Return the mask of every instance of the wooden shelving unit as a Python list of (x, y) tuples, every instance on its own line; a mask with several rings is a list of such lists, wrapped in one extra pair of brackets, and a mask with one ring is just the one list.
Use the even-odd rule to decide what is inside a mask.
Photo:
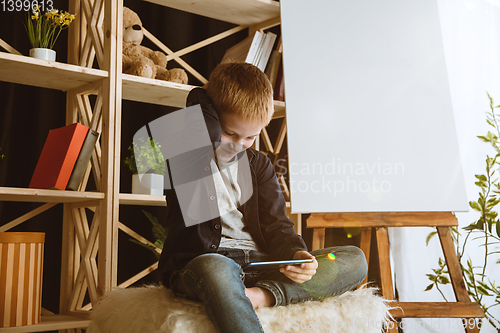
[(70, 203), (92, 201), (104, 199), (104, 194), (97, 192), (67, 191), (51, 190), (24, 188), (0, 187), (0, 201), (36, 202), (65, 203)]
[(2, 333), (15, 333), (34, 332), (38, 332), (60, 330), (73, 329), (84, 328), (89, 327), (90, 319), (76, 316), (66, 315), (43, 315), (40, 323), (32, 325), (16, 327), (4, 328), (0, 329)]
[(150, 79), (126, 74), (122, 74), (122, 81), (123, 99), (133, 101), (161, 105), (181, 108), (185, 107), (185, 101), (190, 90), (195, 86), (179, 84), (161, 80)]
[(280, 14), (279, 7), (279, 2), (271, 0), (199, 0), (195, 1), (173, 0), (145, 0), (153, 3), (210, 18), (245, 26), (259, 25), (269, 20), (279, 18)]
[(0, 80), (2, 81), (57, 90), (67, 91), (100, 81), (108, 75), (106, 71), (55, 62), (51, 62), (14, 54), (0, 52)]
[[(168, 106), (181, 108), (185, 107), (185, 102), (190, 90), (196, 86), (179, 84), (161, 80), (150, 79), (126, 74), (122, 74), (122, 87), (123, 99), (133, 101)], [(285, 117), (285, 103), (281, 101), (274, 101), (275, 112), (273, 118), (273, 119)]]
[(120, 205), (135, 205), (156, 206), (165, 206), (167, 205), (165, 196), (142, 195), (138, 194), (120, 193), (119, 196), (119, 201)]
[[(43, 315), (41, 323), (24, 327), (2, 328), (2, 332), (35, 332), (53, 330), (76, 332), (88, 326), (89, 320), (85, 313), (92, 305), (83, 305), (83, 300), (87, 295), (93, 305), (107, 291), (117, 286), (117, 271), (118, 229), (141, 241), (149, 242), (118, 221), (119, 205), (135, 205), (166, 206), (165, 197), (119, 193), (121, 120), (121, 101), (126, 100), (182, 108), (189, 92), (194, 86), (144, 78), (121, 73), (122, 15), (123, 0), (70, 0), (69, 12), (77, 13), (77, 19), (69, 28), (68, 64), (40, 60), (16, 54), (0, 52), (0, 81), (63, 91), (67, 93), (67, 123), (80, 122), (101, 133), (100, 143), (96, 147), (91, 161), (92, 168), (88, 170), (79, 191), (66, 191), (0, 187), (0, 201), (36, 202), (45, 204), (0, 227), (0, 231), (5, 231), (58, 204), (64, 205), (60, 309), (60, 315)], [(147, 32), (147, 37), (169, 56), (170, 60), (176, 61), (202, 82), (207, 81), (179, 57), (247, 28), (251, 34), (256, 30), (265, 29), (279, 24), (279, 2), (272, 0), (147, 0), (153, 3), (239, 25), (234, 28), (174, 53)], [(155, 264), (126, 281), (122, 286), (126, 287), (155, 269)], [(285, 118), (285, 103), (275, 101), (275, 118)], [(93, 174), (98, 190), (93, 192), (85, 190), (87, 180)], [(93, 214), (93, 221), (86, 221), (89, 209)], [(92, 68), (96, 58), (100, 69)], [(282, 129), (280, 136), (282, 140), (285, 133)], [(89, 98), (95, 96), (92, 104)]]
[[(82, 88), (97, 83), (108, 76), (106, 71), (61, 63), (45, 61), (19, 55), (0, 52), (0, 81), (65, 91)], [(190, 90), (196, 86), (178, 84), (166, 81), (143, 78), (122, 73), (122, 98), (126, 100), (181, 108), (185, 106), (185, 100)], [(274, 118), (284, 117), (285, 111), (284, 102), (275, 101), (275, 113)]]

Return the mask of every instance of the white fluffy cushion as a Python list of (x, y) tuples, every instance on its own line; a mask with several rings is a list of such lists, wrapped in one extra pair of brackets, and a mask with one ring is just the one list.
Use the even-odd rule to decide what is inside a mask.
[[(92, 333), (135, 333), (140, 332), (163, 333), (216, 333), (215, 329), (209, 320), (201, 303), (191, 301), (178, 298), (168, 289), (158, 286), (147, 286), (139, 288), (117, 289), (110, 292), (95, 306), (91, 313), (92, 322), (87, 332)], [(381, 332), (381, 327), (389, 318), (389, 306), (387, 300), (376, 295), (377, 288), (362, 288), (355, 291), (347, 292), (340, 296), (330, 298), (320, 301), (314, 301), (277, 307), (261, 308), (256, 311), (265, 332), (285, 333), (290, 332), (369, 333)]]

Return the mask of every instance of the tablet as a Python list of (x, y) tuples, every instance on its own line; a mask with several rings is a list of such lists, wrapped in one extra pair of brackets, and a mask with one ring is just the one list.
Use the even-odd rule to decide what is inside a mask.
[(245, 271), (251, 271), (272, 270), (276, 270), (280, 268), (285, 267), (289, 265), (299, 265), (303, 263), (309, 263), (313, 262), (313, 258), (307, 258), (309, 259), (290, 260), (276, 261), (256, 262), (250, 263), (243, 267), (244, 272)]

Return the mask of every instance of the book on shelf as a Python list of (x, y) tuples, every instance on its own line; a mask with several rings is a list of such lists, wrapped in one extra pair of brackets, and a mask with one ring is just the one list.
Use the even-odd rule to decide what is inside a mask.
[(67, 185), (65, 190), (70, 190), (77, 191), (83, 178), (88, 166), (96, 143), (99, 137), (99, 133), (93, 129), (89, 129), (80, 151)]
[(264, 71), (264, 72), (269, 79), (270, 79), (271, 75), (271, 71), (273, 66), (274, 59), (276, 58), (276, 53), (278, 53), (274, 50), (273, 49), (269, 58), (269, 60)]
[(264, 72), (274, 46), (274, 44), (276, 40), (277, 35), (271, 32), (267, 32), (269, 33), (266, 33), (265, 38), (260, 51), (259, 56), (254, 62), (254, 64), (258, 67)]
[(274, 85), (274, 99), (278, 101), (283, 101), (285, 100), (284, 89), (284, 77), (283, 66), (283, 62), (279, 63), (279, 68), (277, 74), (276, 81)]
[(221, 63), (230, 62), (245, 62), (250, 63), (260, 68), (264, 72), (269, 62), (277, 36), (276, 34), (270, 32), (263, 33), (257, 30), (253, 36), (249, 36), (240, 42), (228, 49), (226, 51), (222, 59)]
[(278, 43), (278, 44), (275, 50), (272, 51), (270, 58), (266, 67), (265, 73), (268, 77), (274, 89), (275, 86), (278, 74), (279, 67), (281, 63), (282, 59), (282, 41), (281, 36)]
[(264, 35), (261, 31), (256, 31), (253, 38), (252, 43), (248, 51), (246, 58), (245, 57), (245, 62), (254, 64), (254, 62), (258, 53), (261, 48), (264, 41)]
[(221, 62), (221, 63), (230, 62), (245, 62), (248, 53), (253, 41), (254, 37), (249, 35), (247, 38), (228, 49), (226, 51)]
[[(90, 128), (78, 123), (69, 125), (49, 131), (30, 183), (28, 188), (53, 189), (65, 190), (67, 186), (85, 141)], [(91, 140), (91, 135), (88, 139)]]

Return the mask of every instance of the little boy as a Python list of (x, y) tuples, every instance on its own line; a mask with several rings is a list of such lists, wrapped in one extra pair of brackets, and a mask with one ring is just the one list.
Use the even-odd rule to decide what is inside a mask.
[[(250, 148), (264, 126), (268, 125), (274, 112), (272, 86), (262, 71), (253, 65), (245, 63), (226, 63), (215, 67), (205, 88), (194, 88), (187, 98), (187, 106), (201, 105), (206, 126), (215, 151), (214, 158), (210, 163), (213, 177), (209, 179), (216, 191), (216, 196), (210, 196), (210, 200), (216, 200), (221, 215), (206, 222), (186, 227), (175, 190), (167, 190), (168, 213), (167, 217), (168, 233), (159, 265), (163, 285), (171, 289), (178, 295), (203, 302), (207, 314), (219, 333), (263, 332), (254, 309), (267, 306), (277, 306), (334, 296), (356, 287), (366, 277), (367, 267), (365, 257), (359, 248), (351, 246), (329, 248), (309, 253), (303, 239), (295, 233), (293, 223), (287, 218), (285, 202), (272, 164), (264, 154)], [(314, 262), (282, 268), (278, 271), (245, 273), (241, 267), (250, 262), (312, 258)], [(250, 182), (243, 181), (238, 170), (249, 168)], [(243, 193), (250, 193), (249, 197), (242, 201)]]

